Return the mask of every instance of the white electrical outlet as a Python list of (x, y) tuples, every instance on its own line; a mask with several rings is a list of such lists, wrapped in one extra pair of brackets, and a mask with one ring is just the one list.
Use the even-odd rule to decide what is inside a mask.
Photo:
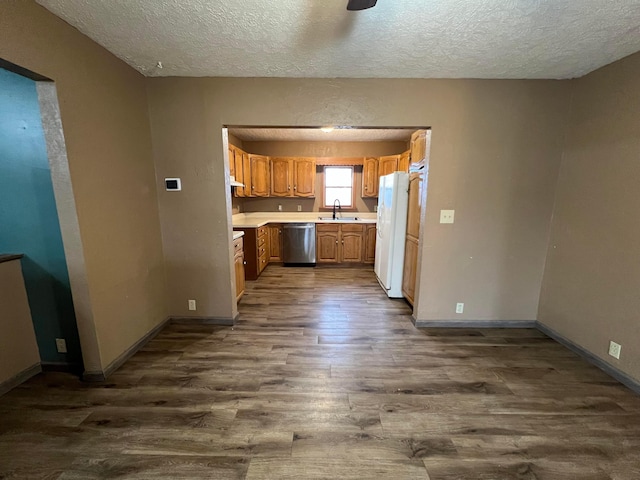
[(456, 306), (456, 313), (459, 314), (463, 313), (464, 311), (464, 303), (457, 303)]
[(278, 211), (282, 211), (282, 205), (280, 204), (278, 204)]
[(610, 342), (609, 351), (609, 355), (617, 359), (619, 359), (621, 354), (621, 345), (615, 342), (611, 341)]
[(454, 215), (455, 211), (453, 210), (441, 210), (440, 213), (440, 223), (442, 224), (446, 223), (453, 224), (454, 222)]
[(62, 338), (57, 338), (55, 339), (57, 351), (59, 353), (67, 353), (67, 351), (66, 340)]
[(377, 212), (378, 210), (378, 205), (374, 205), (374, 212)]
[(189, 300), (188, 301), (188, 309), (192, 311), (195, 311), (196, 309), (196, 300), (191, 299)]
[(301, 205), (297, 205), (297, 211), (300, 212), (302, 211), (302, 207)]

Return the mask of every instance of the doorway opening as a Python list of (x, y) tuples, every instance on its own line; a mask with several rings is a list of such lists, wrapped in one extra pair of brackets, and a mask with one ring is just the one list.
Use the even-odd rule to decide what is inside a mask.
[[(404, 254), (406, 241), (409, 257), (402, 255), (400, 273), (407, 301), (415, 307), (418, 292), (420, 252), (418, 247), (426, 200), (426, 174), (428, 166), (430, 131), (428, 127), (363, 128), (357, 127), (276, 127), (228, 126), (223, 129), (223, 141), (227, 171), (230, 178), (229, 202), (232, 228), (244, 233), (244, 256), (245, 280), (254, 281), (269, 264), (282, 264), (288, 247), (283, 238), (283, 224), (290, 222), (312, 222), (316, 224), (315, 245), (317, 266), (367, 266), (374, 270), (376, 251), (380, 178), (395, 172), (403, 172), (415, 190), (410, 196), (415, 204), (413, 213), (407, 214), (406, 209), (400, 214), (413, 223), (409, 232), (404, 222), (400, 249)], [(407, 273), (407, 279), (402, 279), (402, 271)], [(236, 282), (236, 288), (242, 288), (241, 282)], [(240, 275), (237, 266), (233, 271)]]
[(55, 85), (53, 81), (5, 61), (0, 61), (0, 188), (0, 253), (22, 254), (21, 266), (41, 363), (43, 369), (59, 369), (81, 374), (85, 366), (79, 323), (90, 311), (87, 295), (82, 293), (80, 285), (86, 285), (86, 274), (74, 198), (71, 183)]

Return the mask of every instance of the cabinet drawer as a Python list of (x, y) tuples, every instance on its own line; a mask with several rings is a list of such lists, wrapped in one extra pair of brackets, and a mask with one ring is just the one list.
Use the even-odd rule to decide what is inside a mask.
[(258, 247), (258, 257), (262, 257), (264, 255), (269, 255), (269, 253), (267, 250), (266, 245), (263, 245)]
[(258, 237), (257, 244), (257, 245), (259, 248), (263, 246), (266, 242), (266, 236), (260, 236), (262, 237)]
[(259, 271), (262, 272), (268, 263), (268, 252), (267, 254), (266, 250), (264, 254), (260, 253), (258, 265), (259, 267)]
[(339, 231), (339, 227), (341, 227), (337, 224), (333, 224), (320, 223), (316, 224), (316, 231), (327, 232), (335, 232)]
[(237, 253), (243, 250), (243, 239), (241, 238), (237, 238), (239, 239), (234, 240), (234, 253)]
[(344, 223), (340, 225), (342, 230), (342, 232), (363, 232), (363, 229), (364, 225), (362, 224), (352, 224)]
[(267, 235), (268, 230), (266, 226), (261, 226), (263, 227), (259, 227), (257, 230), (258, 237), (263, 237)]

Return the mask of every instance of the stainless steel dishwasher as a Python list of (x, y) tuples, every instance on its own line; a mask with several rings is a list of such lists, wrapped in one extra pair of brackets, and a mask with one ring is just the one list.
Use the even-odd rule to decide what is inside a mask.
[(308, 265), (312, 266), (316, 264), (316, 228), (315, 223), (292, 223), (283, 225), (283, 263), (286, 265)]

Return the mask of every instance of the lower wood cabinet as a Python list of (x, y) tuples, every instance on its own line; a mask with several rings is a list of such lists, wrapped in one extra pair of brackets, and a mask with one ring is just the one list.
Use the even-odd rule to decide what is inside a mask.
[(405, 242), (405, 253), (403, 269), (402, 291), (404, 296), (411, 305), (413, 306), (415, 298), (416, 278), (417, 270), (418, 248), (419, 244), (417, 240), (410, 237), (406, 237)]
[(376, 224), (365, 224), (365, 247), (364, 262), (370, 264), (374, 264), (375, 260), (375, 256), (376, 242), (377, 235)]
[(375, 225), (371, 225), (359, 223), (343, 223), (339, 224), (316, 224), (316, 260), (318, 264), (350, 264), (373, 263), (375, 255)]
[(268, 228), (265, 226), (257, 228), (235, 228), (235, 230), (244, 232), (244, 243), (245, 275), (245, 280), (256, 280), (262, 272), (269, 262), (270, 254)]
[(283, 246), (282, 244), (283, 240), (282, 233), (282, 224), (267, 224), (269, 239), (269, 262), (283, 262), (282, 251)]
[(235, 274), (236, 296), (236, 300), (239, 301), (243, 295), (245, 288), (245, 272), (244, 263), (243, 238), (241, 237), (234, 241), (234, 266)]

